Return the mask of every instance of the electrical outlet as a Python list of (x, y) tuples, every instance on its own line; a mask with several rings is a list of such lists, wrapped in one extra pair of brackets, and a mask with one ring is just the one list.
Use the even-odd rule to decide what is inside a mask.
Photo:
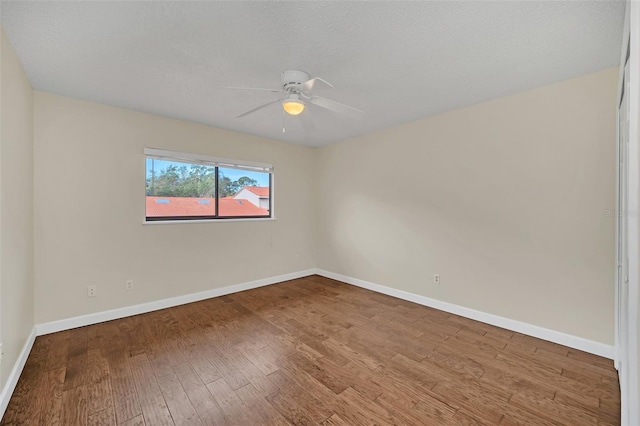
[(126, 280), (125, 284), (125, 288), (128, 292), (129, 291), (134, 289), (134, 284), (133, 280), (129, 279), (130, 280)]
[(438, 274), (434, 274), (433, 279), (434, 284), (439, 284), (440, 282), (440, 275)]
[(87, 293), (88, 297), (95, 297), (97, 294), (97, 286), (95, 285), (91, 285), (87, 287)]

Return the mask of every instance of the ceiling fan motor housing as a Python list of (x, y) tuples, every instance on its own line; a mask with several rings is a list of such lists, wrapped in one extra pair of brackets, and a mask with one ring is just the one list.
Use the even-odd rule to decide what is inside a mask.
[(299, 92), (299, 86), (310, 79), (310, 75), (302, 71), (296, 70), (289, 70), (281, 73), (281, 80), (284, 90), (290, 92), (296, 93)]
[(314, 85), (318, 82), (329, 88), (334, 87), (325, 80), (319, 77), (311, 79), (308, 73), (298, 70), (290, 70), (282, 72), (281, 77), (282, 89), (273, 89), (242, 87), (229, 87), (233, 89), (253, 90), (260, 91), (266, 91), (280, 94), (280, 98), (271, 101), (250, 110), (237, 116), (237, 118), (240, 118), (277, 103), (281, 104), (284, 111), (291, 115), (300, 115), (306, 108), (306, 102), (339, 114), (344, 114), (356, 119), (361, 119), (364, 114), (364, 112), (355, 108), (323, 97), (312, 95), (310, 92), (314, 89)]

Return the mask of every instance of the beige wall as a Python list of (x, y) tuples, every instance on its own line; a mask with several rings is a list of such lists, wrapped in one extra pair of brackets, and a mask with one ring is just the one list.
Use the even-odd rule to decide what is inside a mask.
[(0, 375), (0, 389), (5, 383), (8, 375), (33, 328), (34, 322), (33, 243), (33, 90), (11, 45), (2, 29), (0, 28), (0, 173), (0, 335), (4, 353)]
[[(614, 344), (614, 219), (604, 213), (615, 208), (615, 103), (618, 69), (607, 70), (425, 119), (325, 147), (319, 149), (318, 168), (319, 195), (317, 265), (322, 269), (605, 343)], [(440, 273), (442, 284), (433, 285), (432, 276)]]
[[(35, 240), (36, 323), (41, 323), (215, 288), (307, 269), (315, 266), (314, 237), (315, 214), (312, 202), (314, 152), (312, 148), (275, 141), (147, 114), (36, 92), (35, 101)], [(275, 164), (275, 221), (219, 222), (195, 224), (143, 225), (145, 168), (143, 150), (144, 146)], [(87, 287), (90, 283), (97, 285), (98, 297), (87, 298)], [(134, 279), (135, 291), (125, 291), (125, 279)]]
[[(283, 143), (194, 124), (38, 92), (35, 96), (35, 159), (36, 323), (44, 322), (126, 306), (316, 267), (606, 343), (613, 344), (614, 220), (605, 213), (615, 208), (615, 93), (617, 70), (611, 69), (317, 149)], [(276, 221), (162, 225), (143, 225), (144, 146), (275, 163)], [(99, 297), (87, 299), (86, 286), (96, 283)], [(134, 278), (136, 289), (126, 293), (123, 281)], [(442, 275), (442, 285), (431, 284), (434, 272)]]

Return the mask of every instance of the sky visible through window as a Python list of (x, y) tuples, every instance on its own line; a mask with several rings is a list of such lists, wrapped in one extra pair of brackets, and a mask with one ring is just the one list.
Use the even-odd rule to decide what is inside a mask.
[[(258, 182), (258, 186), (265, 187), (269, 186), (269, 174), (267, 173), (255, 172), (237, 169), (220, 168), (220, 172), (225, 176), (229, 178), (233, 181), (245, 176)], [(168, 167), (173, 166), (180, 167), (185, 166), (189, 167), (191, 163), (187, 163), (147, 158), (146, 161), (146, 178), (151, 178), (152, 162), (154, 163), (153, 168), (157, 176)]]

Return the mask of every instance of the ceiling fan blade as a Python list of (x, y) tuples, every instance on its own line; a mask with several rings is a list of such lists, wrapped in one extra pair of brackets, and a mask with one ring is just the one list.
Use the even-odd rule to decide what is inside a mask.
[(259, 106), (243, 113), (237, 116), (236, 118), (240, 118), (250, 114), (268, 106), (273, 104), (281, 102), (280, 98), (276, 100), (274, 100), (267, 103)]
[(337, 113), (347, 115), (355, 119), (362, 119), (364, 115), (364, 111), (355, 108), (332, 100), (320, 97), (314, 96), (309, 98), (309, 101), (313, 104)]
[(306, 133), (313, 133), (316, 131), (316, 127), (311, 116), (307, 113), (303, 113), (299, 116), (303, 127)]
[(227, 89), (242, 90), (264, 91), (266, 91), (274, 93), (280, 93), (283, 91), (280, 89), (276, 89), (260, 88), (240, 87), (227, 87)]
[(301, 84), (301, 87), (303, 91), (307, 92), (313, 89), (316, 82), (319, 82), (329, 87), (329, 88), (333, 88), (333, 87), (330, 83), (323, 79), (318, 77), (315, 77)]

